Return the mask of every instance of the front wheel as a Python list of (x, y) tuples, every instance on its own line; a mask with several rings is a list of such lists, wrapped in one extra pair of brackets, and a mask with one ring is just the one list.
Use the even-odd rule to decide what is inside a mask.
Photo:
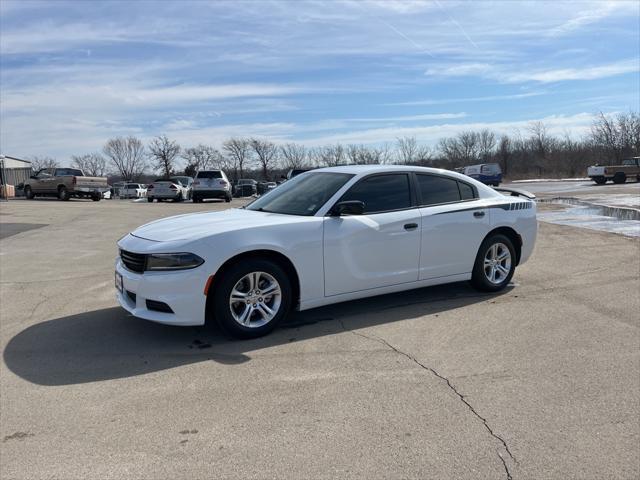
[(152, 198), (154, 197), (147, 197), (147, 201), (150, 203), (152, 203), (154, 199)]
[(215, 319), (222, 329), (232, 336), (239, 338), (256, 338), (270, 333), (289, 313), (292, 303), (292, 292), (291, 283), (285, 271), (277, 264), (269, 260), (253, 259), (233, 265), (221, 278), (215, 290), (213, 301), (213, 311)]
[(496, 292), (505, 288), (511, 279), (515, 271), (516, 259), (515, 250), (510, 239), (503, 235), (497, 234), (491, 236), (484, 240), (477, 254), (472, 275), (471, 283), (478, 290), (490, 292)]
[(26, 198), (29, 199), (33, 199), (35, 196), (30, 186), (26, 186), (24, 190)]
[(92, 201), (97, 202), (101, 200), (102, 196), (102, 194), (98, 194), (100, 193), (96, 194), (95, 194), (91, 196)]

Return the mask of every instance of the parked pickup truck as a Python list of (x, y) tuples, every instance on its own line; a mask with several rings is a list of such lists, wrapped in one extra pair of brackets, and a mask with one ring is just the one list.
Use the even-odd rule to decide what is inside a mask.
[(617, 184), (625, 183), (628, 178), (634, 178), (640, 182), (640, 157), (634, 157), (623, 159), (622, 165), (610, 166), (592, 166), (588, 168), (588, 177), (598, 184), (604, 184), (610, 180)]
[(32, 199), (36, 196), (55, 196), (62, 200), (68, 200), (72, 197), (85, 198), (90, 198), (94, 201), (99, 201), (102, 197), (104, 192), (110, 189), (109, 188), (106, 177), (91, 177), (85, 176), (82, 170), (73, 168), (46, 168), (40, 170), (30, 177), (24, 186), (25, 195), (28, 199)]

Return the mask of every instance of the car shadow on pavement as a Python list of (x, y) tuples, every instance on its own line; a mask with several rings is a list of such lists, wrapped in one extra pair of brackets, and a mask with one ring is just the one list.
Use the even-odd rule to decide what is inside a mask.
[(27, 328), (12, 338), (3, 352), (5, 364), (15, 374), (32, 383), (49, 386), (75, 384), (136, 376), (198, 362), (212, 361), (227, 365), (241, 364), (251, 360), (250, 352), (279, 345), (407, 319), (430, 315), (476, 303), (486, 302), (510, 291), (511, 286), (498, 294), (486, 294), (475, 291), (466, 283), (452, 284), (425, 288), (342, 303), (294, 314), (290, 320), (270, 335), (258, 339), (241, 341), (229, 339), (214, 326), (192, 327), (174, 327), (157, 324), (135, 318), (119, 307), (98, 310), (46, 321)]

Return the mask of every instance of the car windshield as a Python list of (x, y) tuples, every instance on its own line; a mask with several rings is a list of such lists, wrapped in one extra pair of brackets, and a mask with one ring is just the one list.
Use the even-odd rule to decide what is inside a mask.
[(343, 186), (344, 186), (353, 175), (344, 173), (317, 172), (297, 176), (256, 200), (245, 208), (252, 210), (293, 215), (312, 216)]
[(222, 178), (222, 172), (220, 171), (200, 171), (196, 176), (196, 178), (208, 178), (206, 179)]

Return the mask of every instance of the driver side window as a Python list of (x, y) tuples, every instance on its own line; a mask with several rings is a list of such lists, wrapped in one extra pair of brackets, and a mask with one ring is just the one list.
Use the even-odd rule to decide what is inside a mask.
[(355, 185), (346, 193), (343, 196), (340, 201), (358, 200), (365, 203), (364, 213), (369, 214), (411, 208), (411, 198), (408, 174), (394, 174), (376, 175), (366, 178)]

